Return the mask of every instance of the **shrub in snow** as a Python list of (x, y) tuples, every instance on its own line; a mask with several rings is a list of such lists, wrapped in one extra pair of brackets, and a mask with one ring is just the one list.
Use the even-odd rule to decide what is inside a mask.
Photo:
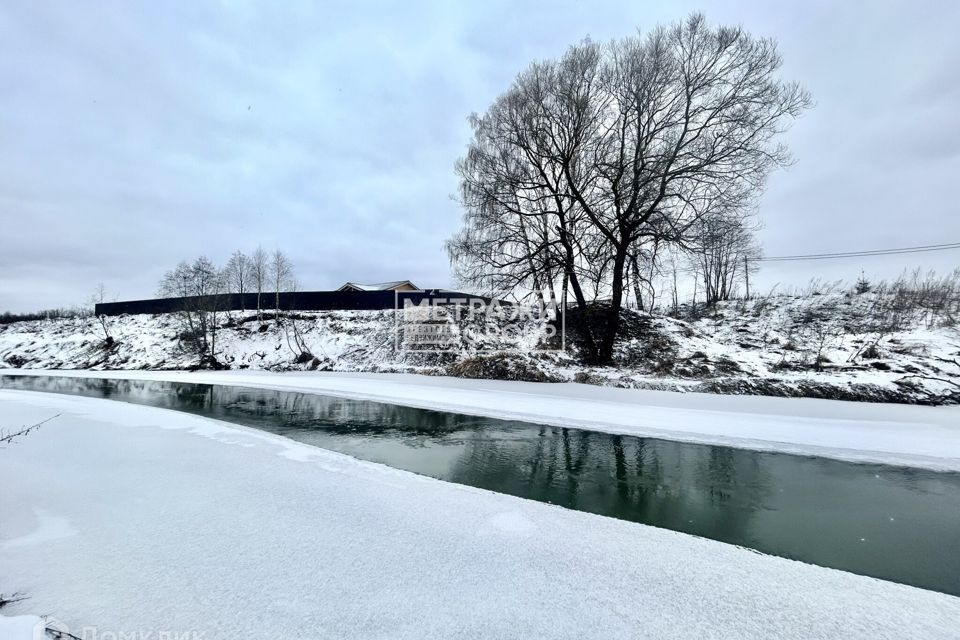
[(16, 368), (20, 368), (25, 366), (28, 362), (26, 358), (22, 356), (14, 354), (5, 358), (5, 362), (11, 367)]
[(873, 343), (861, 352), (860, 356), (865, 359), (877, 359), (882, 357), (880, 352), (876, 343)]
[(548, 374), (533, 361), (526, 359), (515, 354), (501, 352), (489, 355), (478, 355), (460, 360), (448, 368), (448, 374), (457, 377), (480, 379), (490, 379), (541, 382), (556, 382), (560, 379)]

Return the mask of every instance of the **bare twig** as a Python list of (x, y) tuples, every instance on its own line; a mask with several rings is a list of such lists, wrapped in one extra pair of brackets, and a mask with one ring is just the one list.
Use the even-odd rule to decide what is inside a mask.
[(44, 632), (55, 640), (82, 640), (82, 638), (71, 633), (57, 628), (47, 627)]
[(14, 592), (8, 596), (4, 594), (0, 593), (0, 609), (8, 605), (28, 599), (28, 596), (21, 592)]
[(5, 444), (10, 444), (14, 443), (15, 439), (26, 435), (62, 414), (57, 414), (35, 424), (21, 428), (18, 431), (10, 432), (4, 430), (0, 430), (0, 443)]

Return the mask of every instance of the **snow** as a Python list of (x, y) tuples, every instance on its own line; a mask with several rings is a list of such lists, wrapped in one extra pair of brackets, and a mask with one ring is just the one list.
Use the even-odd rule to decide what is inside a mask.
[(41, 617), (30, 615), (24, 615), (8, 617), (0, 614), (0, 640), (35, 640), (34, 630), (41, 621)]
[(301, 444), (275, 435), (171, 411), (88, 398), (5, 390), (0, 391), (2, 423), (20, 425), (62, 414), (0, 453), (0, 484), (6, 488), (0, 506), (0, 541), (30, 541), (0, 548), (0, 592), (26, 591), (31, 599), (10, 606), (5, 614), (41, 613), (54, 615), (80, 637), (132, 637), (119, 634), (195, 633), (204, 638), (584, 638), (704, 638), (954, 638), (960, 625), (960, 598), (773, 557), (717, 542), (430, 479)]
[(50, 541), (68, 537), (75, 535), (76, 531), (65, 518), (55, 516), (42, 509), (34, 508), (34, 514), (37, 525), (36, 529), (25, 535), (13, 538), (0, 542), (0, 550), (6, 551), (20, 548), (36, 546)]
[(960, 471), (960, 408), (849, 402), (828, 400), (722, 395), (611, 388), (571, 383), (556, 384), (464, 379), (410, 374), (360, 374), (321, 372), (294, 372), (276, 373), (257, 371), (190, 372), (120, 371), (109, 372), (16, 370), (17, 374), (181, 381), (233, 385), (325, 394), (470, 414), (690, 442), (817, 456), (859, 462), (873, 462), (948, 471)]

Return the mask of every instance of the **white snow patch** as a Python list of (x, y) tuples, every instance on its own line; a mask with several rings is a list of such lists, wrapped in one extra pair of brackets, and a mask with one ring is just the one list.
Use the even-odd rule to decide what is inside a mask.
[(498, 513), (489, 517), (482, 525), (478, 532), (478, 535), (499, 534), (509, 538), (518, 537), (524, 538), (534, 535), (537, 530), (537, 526), (520, 511), (514, 510)]
[(35, 631), (42, 620), (39, 616), (32, 615), (6, 616), (0, 614), (0, 640), (38, 640)]
[(69, 537), (76, 534), (76, 530), (71, 526), (68, 519), (51, 514), (44, 509), (34, 508), (34, 512), (37, 521), (36, 528), (31, 532), (21, 536), (11, 538), (0, 542), (0, 550), (6, 550), (39, 545), (51, 541)]

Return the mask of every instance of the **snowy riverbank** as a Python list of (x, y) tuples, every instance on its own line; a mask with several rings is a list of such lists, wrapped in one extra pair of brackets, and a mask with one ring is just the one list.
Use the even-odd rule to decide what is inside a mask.
[(74, 633), (94, 626), (100, 633), (199, 632), (203, 638), (310, 637), (520, 637), (953, 638), (960, 615), (959, 598), (768, 556), (713, 541), (437, 481), (325, 451), (265, 433), (174, 412), (100, 400), (0, 390), (0, 411), (6, 424), (21, 425), (60, 413), (59, 417), (1, 452), (0, 483), (9, 488), (0, 504), (0, 591), (26, 590), (31, 598), (11, 606), (4, 614), (44, 613), (64, 621)]
[(792, 398), (737, 396), (612, 388), (570, 383), (559, 384), (465, 379), (404, 374), (362, 374), (315, 372), (211, 371), (185, 372), (157, 371), (37, 371), (0, 369), (0, 373), (198, 382), (319, 393), (463, 413), (690, 442), (727, 445), (741, 448), (822, 456), (851, 461), (884, 463), (960, 472), (960, 406), (934, 407)]
[[(519, 322), (516, 332), (485, 334), (482, 351), (471, 345), (447, 354), (419, 353), (397, 349), (398, 325), (394, 311), (349, 311), (299, 312), (279, 326), (272, 320), (258, 321), (254, 313), (222, 314), (216, 337), (216, 362), (233, 370), (376, 372), (394, 372), (527, 381), (578, 382), (622, 388), (928, 404), (956, 403), (960, 396), (960, 329), (952, 317), (933, 316), (920, 310), (890, 312), (891, 295), (834, 292), (826, 294), (786, 295), (720, 303), (708, 312), (688, 313), (684, 319), (625, 310), (623, 334), (617, 344), (614, 367), (587, 367), (576, 356), (575, 327), (569, 326), (566, 352), (544, 351), (542, 322)], [(174, 314), (121, 316), (105, 319), (111, 342), (107, 345), (103, 325), (95, 318), (65, 318), (0, 324), (0, 366), (41, 369), (133, 370), (180, 370), (197, 368), (201, 358), (194, 345), (183, 339), (184, 327)], [(503, 327), (494, 321), (486, 329)]]

